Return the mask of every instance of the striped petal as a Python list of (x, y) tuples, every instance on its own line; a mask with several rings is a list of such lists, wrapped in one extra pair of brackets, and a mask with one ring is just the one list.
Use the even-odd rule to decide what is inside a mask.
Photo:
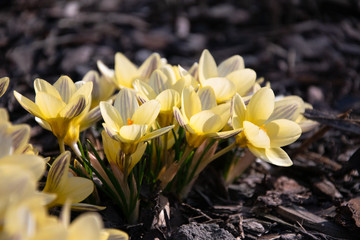
[(74, 82), (67, 76), (61, 76), (54, 84), (53, 86), (56, 88), (60, 95), (62, 99), (65, 103), (69, 103), (71, 96), (76, 92), (76, 88)]
[(46, 184), (43, 191), (49, 193), (57, 193), (63, 189), (66, 185), (67, 180), (71, 154), (67, 151), (65, 151), (56, 158), (53, 163), (49, 171), (47, 178)]
[(236, 94), (232, 99), (231, 105), (231, 109), (232, 123), (234, 129), (242, 128), (243, 126), (243, 122), (245, 119), (246, 108), (245, 104), (243, 100), (239, 94)]
[(137, 78), (134, 82), (134, 88), (139, 92), (140, 98), (145, 98), (146, 101), (143, 102), (145, 102), (150, 100), (151, 99), (155, 99), (157, 95), (151, 86), (147, 83), (138, 79)]
[(182, 127), (187, 131), (193, 133), (194, 133), (194, 132), (183, 115), (182, 114), (180, 110), (176, 107), (173, 108), (174, 117), (177, 121), (181, 127)]
[(137, 67), (125, 56), (121, 53), (116, 53), (115, 58), (115, 73), (116, 85), (121, 88), (124, 87), (132, 88), (132, 82), (137, 73)]
[(18, 125), (14, 125), (10, 127), (12, 142), (12, 144), (14, 151), (15, 154), (22, 154), (25, 149), (29, 141), (30, 137), (30, 126), (29, 126), (25, 124), (22, 124)]
[(286, 119), (290, 120), (295, 121), (304, 110), (304, 103), (300, 97), (294, 96), (288, 96), (275, 102), (275, 105), (274, 110), (272, 114), (269, 119), (271, 122), (271, 120), (280, 119)]
[(212, 87), (208, 86), (205, 87), (201, 88), (200, 88), (197, 94), (198, 94), (199, 97), (201, 102), (201, 106), (202, 110), (208, 110), (216, 106), (217, 106), (216, 98), (215, 93)]
[(15, 91), (14, 90), (14, 95), (15, 97), (23, 108), (33, 115), (42, 118), (43, 116), (40, 109), (34, 102)]
[(155, 70), (155, 69), (159, 68), (160, 64), (160, 55), (157, 53), (153, 53), (147, 58), (139, 68), (138, 71), (140, 77), (144, 80), (149, 79), (151, 75)]
[(232, 130), (226, 131), (211, 133), (206, 136), (216, 139), (224, 139), (229, 138), (235, 136), (241, 132), (242, 132), (242, 129), (236, 129)]
[(232, 81), (236, 87), (236, 92), (240, 94), (242, 96), (244, 96), (251, 90), (255, 83), (256, 79), (256, 73), (254, 70), (250, 69), (246, 68), (248, 69), (244, 69), (233, 72), (227, 75), (226, 78)]
[(149, 85), (152, 86), (153, 89), (157, 95), (163, 91), (169, 88), (170, 88), (171, 84), (172, 83), (168, 82), (168, 78), (167, 77), (161, 70), (157, 69), (151, 75), (149, 81)]
[(80, 127), (80, 131), (83, 131), (93, 125), (97, 122), (101, 120), (102, 116), (101, 113), (100, 106), (97, 106), (87, 113), (82, 121), (81, 120)]
[(211, 86), (215, 92), (216, 100), (219, 103), (224, 102), (232, 98), (236, 92), (236, 87), (233, 82), (226, 78), (215, 77), (217, 78), (210, 78), (205, 81), (204, 80), (203, 86)]
[(250, 143), (256, 147), (261, 148), (269, 148), (270, 146), (270, 139), (265, 130), (254, 124), (248, 121), (244, 121), (243, 124), (244, 132), (247, 139)]
[(233, 72), (244, 68), (244, 61), (242, 57), (238, 55), (235, 55), (225, 60), (219, 64), (218, 69), (218, 76), (223, 77)]
[(246, 116), (246, 120), (260, 126), (264, 124), (266, 120), (270, 117), (274, 109), (274, 101), (275, 97), (273, 91), (269, 88), (265, 87), (263, 88), (262, 88), (253, 95), (247, 107)]
[(100, 105), (101, 114), (106, 124), (107, 128), (109, 128), (117, 132), (124, 124), (119, 112), (118, 113), (117, 109), (107, 102), (101, 102)]
[(9, 85), (9, 78), (7, 77), (2, 77), (4, 78), (0, 78), (0, 97), (5, 93)]
[(202, 54), (199, 61), (198, 71), (200, 84), (203, 85), (207, 79), (217, 77), (218, 75), (217, 66), (215, 61), (213, 57), (208, 50), (204, 50), (202, 53)]
[(60, 111), (60, 116), (67, 119), (72, 119), (76, 117), (81, 114), (84, 110), (86, 106), (86, 100), (84, 96), (79, 96), (75, 99), (71, 99), (73, 100), (63, 108), (64, 109)]
[(297, 140), (300, 136), (302, 132), (300, 126), (296, 123), (292, 121), (285, 119), (278, 119), (266, 124), (264, 127), (271, 141), (271, 144), (270, 142), (271, 147), (280, 147), (288, 145), (292, 143)]
[(157, 100), (150, 100), (142, 105), (138, 108), (130, 119), (132, 120), (134, 124), (145, 125), (151, 125), (156, 119), (160, 111), (161, 107), (160, 102)]
[(120, 114), (122, 119), (124, 123), (125, 121), (126, 123), (127, 119), (132, 119), (133, 115), (138, 108), (139, 106), (136, 96), (135, 92), (132, 90), (128, 88), (123, 88), (116, 97), (114, 104), (114, 106)]

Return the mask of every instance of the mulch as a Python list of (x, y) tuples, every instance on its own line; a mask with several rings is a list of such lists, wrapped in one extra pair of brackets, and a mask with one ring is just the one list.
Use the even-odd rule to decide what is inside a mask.
[[(206, 169), (199, 178), (186, 202), (180, 202), (170, 196), (164, 197), (148, 191), (145, 186), (142, 197), (147, 200), (143, 205), (139, 224), (130, 226), (123, 223), (116, 209), (110, 206), (103, 214), (106, 226), (120, 228), (128, 232), (132, 239), (326, 239), (357, 239), (360, 227), (360, 140), (359, 136), (360, 100), (360, 2), (356, 0), (270, 1), (205, 1), (201, 0), (161, 1), (138, 0), (130, 1), (102, 0), (58, 1), (36, 0), (0, 1), (0, 76), (9, 76), (11, 80), (10, 88), (2, 99), (1, 106), (9, 109), (11, 120), (16, 123), (28, 123), (33, 126), (32, 141), (45, 155), (57, 151), (56, 141), (49, 132), (42, 130), (28, 114), (17, 103), (12, 94), (13, 89), (33, 98), (33, 80), (38, 77), (54, 82), (61, 74), (69, 75), (74, 81), (81, 80), (86, 72), (96, 68), (96, 61), (101, 60), (109, 66), (113, 66), (115, 52), (122, 52), (138, 65), (155, 50), (172, 64), (179, 64), (186, 68), (198, 60), (203, 48), (209, 49), (218, 62), (235, 54), (243, 56), (247, 67), (254, 69), (259, 76), (270, 82), (277, 95), (298, 95), (314, 106), (314, 111), (307, 112), (307, 117), (322, 123), (317, 130), (303, 135), (301, 139), (286, 149), (292, 157), (294, 165), (288, 168), (275, 167), (257, 160), (236, 182), (225, 189), (216, 170), (222, 163), (221, 158)], [(170, 210), (162, 223), (153, 221), (153, 214), (165, 205)]]

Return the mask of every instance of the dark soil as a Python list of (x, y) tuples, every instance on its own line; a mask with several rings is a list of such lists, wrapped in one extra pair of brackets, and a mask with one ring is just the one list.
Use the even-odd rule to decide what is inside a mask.
[(256, 162), (226, 191), (220, 182), (220, 175), (215, 169), (224, 159), (217, 161), (202, 174), (186, 202), (182, 203), (169, 197), (169, 215), (162, 224), (153, 224), (153, 213), (149, 209), (159, 208), (160, 196), (144, 189), (143, 196), (152, 196), (141, 208), (140, 224), (132, 226), (125, 225), (116, 209), (111, 206), (103, 213), (105, 226), (119, 228), (128, 232), (133, 239), (358, 239), (360, 223), (360, 133), (359, 129), (360, 97), (360, 2), (356, 0), (312, 0), (296, 1), (276, 0), (246, 1), (162, 0), (158, 1), (140, 0), (125, 1), (107, 0), (54, 1), (42, 0), (0, 1), (0, 76), (9, 76), (11, 80), (10, 87), (0, 104), (9, 109), (11, 120), (16, 123), (25, 122), (33, 126), (32, 141), (44, 155), (57, 151), (55, 138), (35, 124), (34, 120), (15, 100), (12, 93), (13, 89), (33, 98), (33, 80), (38, 77), (54, 82), (60, 75), (68, 75), (75, 81), (80, 80), (87, 71), (96, 68), (96, 61), (101, 60), (109, 66), (114, 66), (114, 53), (121, 51), (138, 65), (155, 50), (172, 64), (179, 64), (186, 68), (198, 60), (203, 48), (209, 49), (218, 62), (235, 54), (243, 56), (247, 67), (252, 68), (271, 85), (277, 95), (299, 94), (318, 111), (308, 113), (308, 117), (318, 120), (322, 125), (316, 130), (302, 136), (300, 140), (287, 149), (295, 164), (289, 168), (274, 167), (262, 162)]

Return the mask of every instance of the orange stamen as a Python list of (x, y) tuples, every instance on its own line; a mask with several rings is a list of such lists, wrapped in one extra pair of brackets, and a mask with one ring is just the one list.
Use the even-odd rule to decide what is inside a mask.
[(127, 121), (127, 125), (132, 125), (134, 122), (130, 119), (128, 117)]

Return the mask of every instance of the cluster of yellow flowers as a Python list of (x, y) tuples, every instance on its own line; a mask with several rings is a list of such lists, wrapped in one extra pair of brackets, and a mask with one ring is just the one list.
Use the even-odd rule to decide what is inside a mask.
[[(189, 69), (171, 65), (156, 53), (148, 57), (140, 67), (136, 66), (121, 53), (115, 54), (115, 65), (113, 70), (98, 60), (99, 75), (96, 71), (91, 71), (80, 81), (74, 83), (68, 76), (62, 76), (52, 85), (40, 78), (34, 81), (35, 103), (14, 90), (14, 95), (20, 104), (35, 117), (37, 122), (44, 128), (52, 132), (58, 139), (61, 155), (52, 163), (43, 192), (56, 194), (55, 200), (43, 196), (44, 205), (51, 206), (64, 204), (70, 199), (72, 206), (84, 209), (89, 208), (100, 208), (79, 203), (93, 191), (93, 184), (89, 179), (67, 176), (71, 158), (70, 152), (65, 151), (65, 145), (70, 146), (77, 158), (73, 165), (81, 174), (91, 179), (96, 175), (101, 181), (99, 187), (119, 205), (126, 219), (130, 222), (136, 222), (139, 214), (139, 191), (143, 179), (158, 186), (162, 190), (175, 193), (181, 198), (186, 197), (198, 175), (212, 161), (230, 151), (246, 149), (256, 157), (279, 166), (289, 166), (293, 163), (282, 147), (290, 144), (298, 139), (302, 132), (312, 129), (316, 124), (304, 118), (302, 114), (309, 106), (298, 96), (276, 97), (269, 84), (261, 87), (263, 80), (257, 78), (255, 71), (244, 66), (243, 58), (237, 54), (225, 60), (218, 65), (208, 50), (204, 50), (198, 62)], [(102, 143), (107, 162), (102, 159), (94, 148), (92, 152), (85, 151), (79, 142), (79, 133), (100, 121), (103, 117)], [(242, 161), (235, 158), (225, 177), (227, 183), (238, 176), (237, 167)], [(229, 145), (224, 149), (217, 149), (220, 141)]]
[[(41, 157), (29, 143), (30, 135), (30, 127), (25, 124), (13, 125), (9, 120), (8, 112), (0, 107), (0, 226), (0, 239), (39, 240), (57, 239), (61, 240), (82, 239), (100, 240), (121, 239), (128, 239), (127, 233), (113, 229), (104, 229), (101, 217), (95, 213), (86, 213), (80, 216), (70, 223), (70, 204), (73, 203), (75, 207), (87, 207), (83, 204), (77, 205), (76, 203), (80, 202), (90, 195), (93, 190), (93, 183), (88, 179), (73, 176), (69, 171), (70, 157), (70, 152), (66, 151), (56, 158), (48, 174), (46, 184), (42, 192), (37, 189), (38, 181), (44, 176), (47, 159)], [(48, 214), (48, 208), (57, 205), (64, 205), (60, 218)], [(9, 78), (0, 78), (0, 97), (5, 92), (9, 83)]]

